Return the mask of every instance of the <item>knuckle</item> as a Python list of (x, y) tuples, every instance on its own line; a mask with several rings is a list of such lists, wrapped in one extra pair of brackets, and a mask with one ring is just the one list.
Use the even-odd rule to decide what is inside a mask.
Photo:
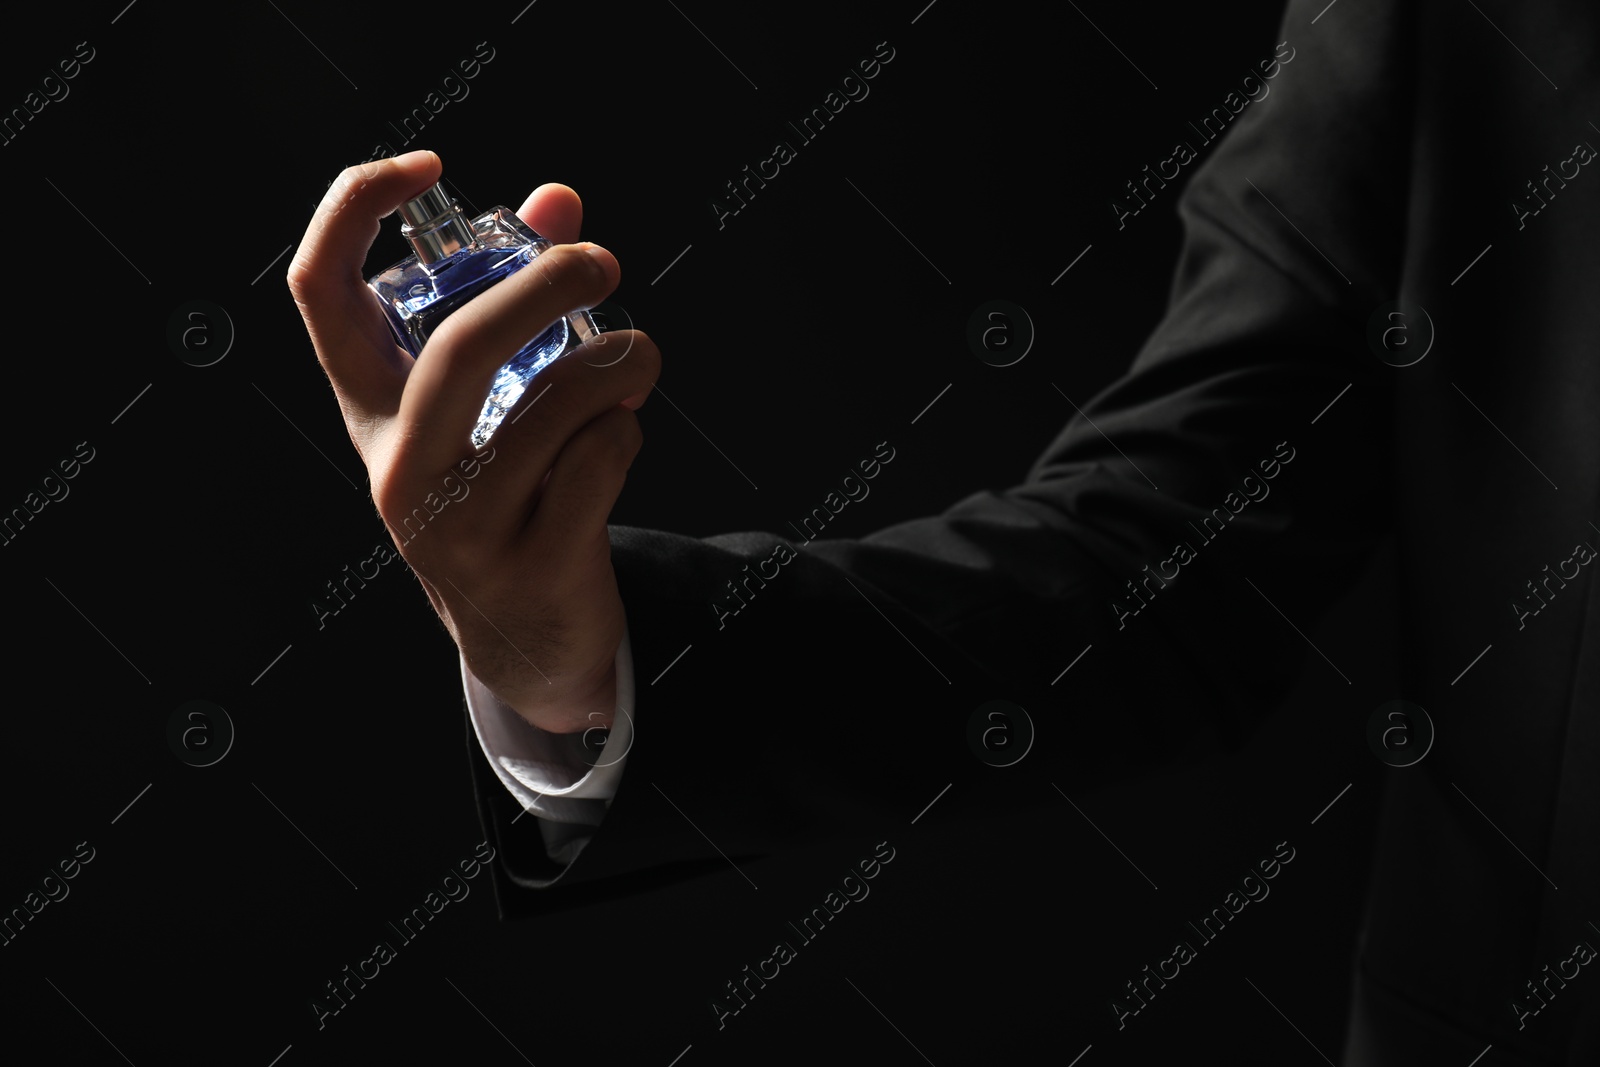
[(327, 199), (331, 206), (344, 203), (358, 194), (381, 173), (384, 161), (380, 160), (353, 165), (342, 170), (331, 186)]
[(317, 276), (307, 259), (298, 252), (293, 256), (285, 274), (285, 280), (292, 296), (298, 304), (304, 304), (315, 285)]
[(505, 348), (507, 356), (515, 346), (509, 344), (512, 317), (503, 310), (491, 314), (483, 309), (470, 307), (458, 310), (433, 327), (424, 344), (424, 355), (439, 359), (470, 361), (473, 355), (487, 346), (499, 346)]
[[(470, 344), (470, 335), (477, 327), (475, 320), (468, 314), (457, 313), (451, 315), (433, 327), (429, 333), (424, 346), (424, 354), (435, 354), (455, 349), (457, 345), (465, 343)], [(458, 340), (456, 335), (463, 332), (469, 336)]]
[(558, 245), (538, 256), (532, 266), (539, 268), (539, 276), (549, 285), (566, 291), (586, 293), (600, 288), (605, 282), (605, 272), (595, 258), (576, 245)]

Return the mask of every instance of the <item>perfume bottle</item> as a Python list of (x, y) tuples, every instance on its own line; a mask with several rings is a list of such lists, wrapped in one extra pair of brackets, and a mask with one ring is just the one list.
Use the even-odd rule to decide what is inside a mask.
[[(438, 184), (399, 207), (403, 233), (415, 251), (405, 259), (368, 280), (384, 310), (398, 343), (416, 358), (438, 323), (481, 292), (517, 272), (553, 246), (503, 205), (469, 219)], [(601, 332), (587, 310), (581, 308), (554, 322), (514, 355), (498, 372), (470, 440), (479, 449), (490, 439), (535, 374), (563, 354)]]

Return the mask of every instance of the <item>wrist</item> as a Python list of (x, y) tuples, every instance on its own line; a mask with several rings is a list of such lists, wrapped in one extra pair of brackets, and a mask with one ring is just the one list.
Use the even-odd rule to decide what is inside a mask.
[(615, 717), (617, 688), (614, 656), (605, 665), (582, 677), (572, 679), (563, 684), (550, 685), (538, 682), (518, 693), (503, 695), (497, 691), (496, 695), (530, 725), (547, 732), (563, 734), (578, 733), (597, 727), (610, 728)]

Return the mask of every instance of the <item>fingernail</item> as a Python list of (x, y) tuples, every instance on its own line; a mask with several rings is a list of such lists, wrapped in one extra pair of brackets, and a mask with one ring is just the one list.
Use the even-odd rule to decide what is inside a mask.
[(391, 158), (394, 163), (401, 166), (411, 166), (419, 163), (430, 157), (437, 158), (435, 153), (430, 150), (415, 150)]

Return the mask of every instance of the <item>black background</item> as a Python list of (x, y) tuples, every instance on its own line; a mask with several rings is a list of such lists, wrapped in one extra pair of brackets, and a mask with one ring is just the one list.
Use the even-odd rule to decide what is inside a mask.
[[(483, 839), (468, 782), (457, 656), (413, 578), (393, 563), (320, 631), (310, 601), (387, 537), (284, 280), (289, 255), (331, 179), (381, 144), (439, 151), (449, 185), (468, 207), (517, 206), (536, 184), (561, 180), (585, 198), (585, 236), (613, 250), (625, 272), (614, 298), (662, 348), (661, 393), (640, 413), (647, 437), (613, 521), (695, 534), (776, 528), (818, 503), (843, 469), (887, 438), (902, 457), (828, 532), (849, 537), (1018, 481), (1067, 416), (1126, 367), (1161, 311), (1177, 246), (1176, 185), (1120, 231), (1109, 201), (1272, 51), (1281, 3), (855, 5), (405, 5), (327, 10), (286, 0), (204, 10), (119, 1), (14, 14), (0, 106), (10, 110), (83, 40), (96, 56), (0, 153), (8, 199), (10, 346), (0, 509), (16, 507), (83, 440), (95, 457), (1, 552), (11, 617), (1, 908), (9, 910), (81, 840), (96, 857), (0, 954), (10, 1042), (45, 1043), (61, 1063), (377, 1063), (614, 1063), (799, 1062), (1004, 1062), (1035, 1052), (1089, 1066), (1199, 1055), (1273, 1064), (1337, 1058), (1374, 809), (1387, 771), (1366, 748), (1366, 716), (1393, 692), (1392, 625), (1372, 578), (1308, 636), (1361, 683), (1350, 687), (1313, 656), (1297, 691), (1245, 751), (1179, 774), (1090, 795), (1011, 821), (911, 827), (748, 865), (731, 871), (644, 896), (505, 925), (483, 877), (320, 1031), (309, 1003)], [(706, 1002), (883, 837), (899, 852), (860, 903), (720, 1033)], [(1298, 851), (1263, 900), (1120, 1033), (1109, 1002), (1282, 840)], [(814, 142), (720, 229), (709, 202), (884, 40), (896, 55)], [(1038, 338), (1016, 366), (986, 366), (965, 344), (969, 315), (993, 298), (1026, 307)], [(216, 766), (186, 767), (166, 744), (168, 717), (193, 698), (224, 706), (238, 733)], [(220, 363), (189, 366), (166, 343), (170, 317), (197, 298), (225, 307), (237, 336)], [(483, 41), (495, 57), (409, 146), (391, 128)], [(845, 684), (839, 706), (816, 708), (816, 729), (891, 746), (893, 723), (851, 708)], [(367, 263), (373, 274), (406, 252), (391, 218)], [(705, 693), (708, 718), (757, 694)]]

